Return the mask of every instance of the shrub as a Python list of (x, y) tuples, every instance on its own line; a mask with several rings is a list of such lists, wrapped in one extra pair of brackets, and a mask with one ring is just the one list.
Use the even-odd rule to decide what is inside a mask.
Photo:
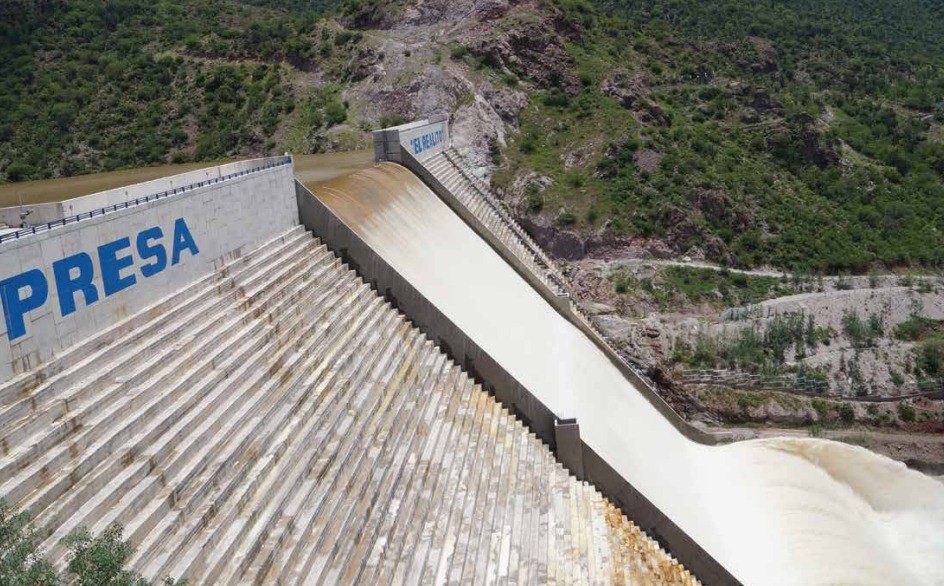
[(906, 402), (900, 402), (897, 406), (897, 410), (899, 418), (904, 422), (911, 423), (915, 421), (916, 417), (916, 412), (913, 406)]
[[(12, 586), (56, 586), (60, 584), (75, 584), (79, 586), (150, 586), (150, 582), (135, 572), (123, 569), (131, 553), (131, 546), (122, 539), (122, 528), (116, 524), (111, 525), (99, 537), (94, 537), (84, 528), (78, 529), (65, 539), (70, 549), (67, 575), (59, 575), (52, 564), (44, 559), (38, 547), (38, 540), (28, 512), (14, 513), (4, 502), (0, 500), (0, 584)], [(162, 583), (166, 586), (183, 586), (184, 582), (177, 582), (167, 577)]]
[(932, 377), (944, 377), (944, 338), (938, 337), (934, 337), (926, 340), (921, 343), (916, 350), (916, 367), (927, 376)]
[(839, 408), (839, 415), (841, 420), (846, 423), (852, 423), (855, 419), (855, 413), (854, 409), (852, 405), (848, 403), (842, 403)]
[(905, 383), (905, 379), (903, 375), (899, 372), (893, 369), (889, 369), (889, 375), (891, 380), (893, 384), (897, 386), (901, 386)]
[(884, 331), (884, 322), (881, 314), (870, 314), (866, 320), (863, 320), (856, 311), (846, 311), (843, 316), (842, 321), (844, 333), (850, 341), (854, 348), (859, 349), (874, 346), (875, 340), (883, 335)]
[(544, 205), (544, 198), (540, 187), (536, 184), (530, 184), (527, 189), (526, 193), (527, 197), (527, 203), (528, 209), (532, 212), (538, 212), (542, 210)]
[(28, 512), (15, 513), (4, 501), (0, 501), (0, 584), (15, 586), (36, 586), (55, 585), (60, 582), (53, 566), (41, 557), (38, 547), (38, 538), (31, 524), (31, 518)]
[(572, 226), (576, 224), (577, 220), (576, 215), (569, 211), (564, 211), (558, 216), (557, 221), (558, 225), (566, 227)]
[(570, 100), (564, 92), (558, 89), (555, 89), (547, 93), (542, 98), (542, 102), (546, 107), (561, 108), (565, 108), (569, 105)]
[(922, 317), (913, 317), (896, 325), (894, 329), (894, 337), (903, 341), (920, 341), (937, 332), (944, 331), (944, 322)]
[(15, 162), (10, 164), (6, 167), (5, 172), (9, 181), (14, 182), (22, 181), (31, 178), (37, 171), (30, 165), (19, 162)]

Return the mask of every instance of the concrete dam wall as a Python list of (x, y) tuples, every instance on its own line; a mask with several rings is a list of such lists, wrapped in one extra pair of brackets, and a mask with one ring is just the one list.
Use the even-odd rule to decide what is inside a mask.
[(148, 196), (156, 197), (124, 209), (105, 209), (97, 215), (0, 243), (0, 291), (5, 319), (0, 328), (0, 381), (34, 370), (58, 354), (213, 271), (224, 263), (298, 223), (298, 214), (292, 190), (293, 180), (291, 160), (281, 158), (246, 162), (152, 182), (57, 205), (89, 215), (96, 206), (105, 207)]
[(378, 133), (377, 157), (395, 160), (309, 187), (294, 181), (291, 161), (281, 158), (180, 176), (88, 200), (106, 206), (0, 243), (0, 286), (4, 315), (0, 371), (0, 498), (33, 513), (44, 550), (61, 568), (68, 556), (65, 538), (80, 525), (96, 533), (117, 521), (134, 549), (130, 566), (152, 580), (170, 576), (198, 583), (697, 583), (691, 572), (708, 583), (785, 584), (944, 584), (944, 485), (865, 449), (819, 440), (767, 440), (719, 446), (673, 414), (638, 374), (619, 360), (567, 295), (567, 285), (549, 260), (453, 158), (446, 121), (433, 119)]
[[(944, 581), (944, 485), (861, 448), (820, 440), (767, 440), (715, 447), (693, 441), (657, 409), (612, 362), (501, 256), (426, 185), (401, 166), (385, 164), (313, 189), (317, 197), (424, 297), (556, 416), (576, 417), (586, 450), (624, 479), (735, 579), (750, 584), (903, 583), (932, 584)], [(686, 551), (684, 542), (668, 542), (673, 551)], [(928, 536), (919, 543), (902, 537), (909, 534)], [(699, 562), (696, 551), (691, 561), (679, 553), (694, 569)]]
[[(300, 225), (290, 160), (278, 159), (243, 171), (129, 201), (18, 234), (0, 245), (7, 272), (2, 275), (7, 341), (30, 352), (0, 378), (0, 498), (33, 515), (44, 555), (61, 568), (68, 560), (67, 536), (82, 525), (96, 534), (118, 522), (133, 550), (129, 566), (151, 580), (170, 576), (196, 583), (454, 583), (521, 582), (698, 584), (697, 580), (591, 485), (572, 476), (541, 441), (401, 313)], [(302, 211), (318, 201), (303, 191)], [(337, 219), (321, 207), (321, 221)]]

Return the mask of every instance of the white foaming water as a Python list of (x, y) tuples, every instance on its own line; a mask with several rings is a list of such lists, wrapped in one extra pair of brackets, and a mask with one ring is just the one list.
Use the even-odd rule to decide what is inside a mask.
[(692, 443), (666, 421), (585, 336), (551, 308), (509, 265), (408, 170), (386, 163), (316, 188), (315, 193), (427, 298), (556, 414), (579, 419), (583, 440), (744, 584), (944, 584), (944, 484), (860, 447), (813, 439), (771, 439), (714, 447)]

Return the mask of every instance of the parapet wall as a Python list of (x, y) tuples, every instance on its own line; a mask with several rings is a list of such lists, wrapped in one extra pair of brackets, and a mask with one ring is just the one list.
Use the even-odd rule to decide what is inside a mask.
[[(292, 164), (289, 158), (244, 162), (180, 175), (96, 195), (71, 204), (70, 211), (89, 211), (90, 206), (121, 202), (191, 185), (180, 192), (0, 244), (0, 288), (4, 317), (0, 330), (0, 382), (32, 369), (98, 331), (112, 325), (214, 271), (223, 262), (236, 258), (273, 236), (298, 224)], [(254, 170), (243, 175), (224, 178), (236, 172)], [(208, 185), (192, 185), (210, 179), (217, 181)]]
[(20, 227), (20, 214), (25, 211), (31, 212), (26, 219), (27, 224), (33, 225), (50, 222), (133, 200), (142, 197), (210, 180), (263, 166), (275, 159), (269, 158), (240, 161), (192, 171), (180, 174), (53, 203), (39, 204), (0, 208), (0, 223), (13, 227)]
[(396, 162), (405, 165), (404, 155), (408, 155), (417, 161), (424, 161), (446, 150), (452, 144), (446, 116), (441, 116), (374, 132), (375, 160)]

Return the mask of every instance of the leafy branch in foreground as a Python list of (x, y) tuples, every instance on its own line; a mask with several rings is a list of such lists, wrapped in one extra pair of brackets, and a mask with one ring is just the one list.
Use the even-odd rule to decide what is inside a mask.
[[(86, 528), (79, 528), (66, 539), (70, 549), (69, 561), (65, 574), (58, 573), (52, 563), (45, 559), (39, 547), (39, 540), (29, 512), (16, 512), (4, 502), (0, 500), (0, 584), (12, 586), (53, 586), (61, 584), (75, 584), (82, 586), (150, 586), (151, 582), (135, 572), (123, 568), (133, 550), (122, 538), (123, 528), (117, 524), (110, 525), (99, 537), (93, 537)], [(186, 583), (167, 578), (161, 583), (167, 586), (182, 586)]]

